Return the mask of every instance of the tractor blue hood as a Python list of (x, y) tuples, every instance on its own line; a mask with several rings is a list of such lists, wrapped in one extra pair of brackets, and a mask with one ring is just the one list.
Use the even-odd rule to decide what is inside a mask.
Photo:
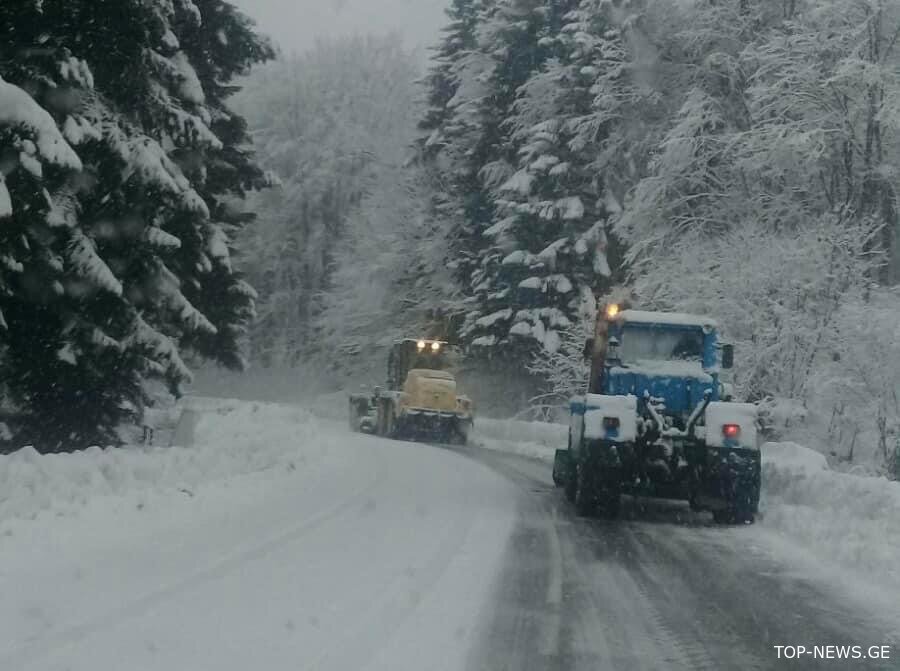
[(718, 387), (715, 374), (704, 370), (700, 362), (686, 361), (657, 361), (653, 360), (627, 364), (617, 363), (607, 368), (604, 384), (604, 393), (611, 395), (623, 395), (632, 394), (641, 399), (647, 390), (652, 397), (665, 399), (665, 414), (673, 416), (687, 416), (703, 399), (704, 392), (712, 390), (712, 400), (718, 400)]

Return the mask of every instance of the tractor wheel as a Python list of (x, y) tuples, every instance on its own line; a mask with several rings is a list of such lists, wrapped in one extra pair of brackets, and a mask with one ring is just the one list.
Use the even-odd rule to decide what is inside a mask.
[(349, 427), (352, 432), (361, 432), (361, 419), (365, 413), (360, 412), (360, 404), (356, 402), (351, 401), (349, 407)]
[(555, 467), (552, 473), (552, 480), (556, 488), (563, 486), (565, 482), (561, 477)]
[(715, 523), (722, 525), (729, 525), (752, 524), (755, 520), (755, 514), (749, 510), (743, 510), (731, 508), (713, 511), (713, 518)]
[(455, 445), (464, 446), (468, 445), (468, 439), (472, 424), (471, 422), (462, 422), (453, 427), (450, 432), (450, 443)]
[(719, 524), (750, 524), (754, 522), (759, 498), (759, 486), (745, 479), (734, 483), (726, 495), (727, 508), (713, 512), (714, 521)]
[(569, 477), (564, 481), (563, 488), (565, 497), (569, 503), (575, 504), (576, 498), (577, 485), (575, 473), (570, 473)]
[(568, 482), (572, 480), (574, 476), (572, 473), (572, 461), (570, 448), (563, 450), (556, 450), (554, 460), (552, 471), (552, 481), (556, 487), (561, 487), (566, 486)]
[(694, 512), (698, 512), (702, 510), (701, 506), (697, 502), (695, 494), (691, 494), (688, 500), (690, 510)]
[(612, 520), (618, 518), (621, 510), (621, 497), (618, 484), (617, 482), (607, 481), (602, 488), (596, 495), (598, 500), (598, 507), (601, 514), (604, 518)]
[(735, 519), (734, 511), (727, 509), (723, 509), (721, 510), (715, 510), (712, 512), (714, 523), (722, 525), (733, 524)]
[(590, 517), (595, 514), (597, 505), (596, 494), (593, 475), (590, 471), (590, 466), (580, 459), (576, 465), (575, 474), (575, 494), (574, 501), (577, 515), (585, 517)]

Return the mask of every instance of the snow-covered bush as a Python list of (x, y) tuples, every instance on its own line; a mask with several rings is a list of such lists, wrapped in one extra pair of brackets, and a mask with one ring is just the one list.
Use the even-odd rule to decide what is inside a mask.
[(422, 293), (398, 285), (417, 273), (427, 275), (428, 260), (421, 257), (431, 253), (441, 262), (445, 246), (430, 221), (424, 220), (417, 194), (416, 174), (405, 167), (420, 110), (415, 80), (419, 73), (419, 61), (390, 38), (357, 37), (322, 43), (305, 54), (271, 64), (253, 73), (236, 104), (249, 118), (264, 165), (278, 175), (282, 187), (261, 194), (253, 201), (259, 212), (258, 224), (239, 239), (240, 263), (260, 291), (259, 318), (251, 334), (251, 352), (255, 362), (266, 367), (295, 366), (310, 356), (329, 363), (360, 345), (392, 338), (399, 313), (413, 305)]
[(876, 464), (892, 472), (895, 452), (900, 441), (900, 400), (897, 395), (900, 382), (900, 293), (896, 290), (872, 290), (864, 301), (845, 301), (836, 318), (833, 352), (819, 363), (812, 375), (808, 403), (812, 416), (806, 426), (827, 450), (843, 462)]
[(583, 319), (560, 332), (560, 347), (552, 351), (542, 348), (537, 351), (528, 367), (529, 372), (538, 375), (544, 382), (546, 390), (531, 400), (531, 406), (539, 417), (553, 418), (561, 414), (568, 404), (570, 398), (586, 391), (590, 367), (589, 362), (584, 356), (585, 342), (593, 331), (594, 318), (586, 314)]
[(836, 217), (825, 218), (803, 229), (780, 232), (759, 231), (750, 225), (737, 227), (722, 236), (689, 236), (669, 248), (668, 254), (658, 257), (634, 283), (641, 306), (709, 315), (719, 320), (723, 338), (735, 344), (737, 352), (735, 382), (739, 395), (755, 401), (770, 396), (777, 398), (809, 398), (811, 376), (819, 364), (833, 354), (840, 345), (839, 314), (846, 304), (862, 304), (877, 258), (868, 253), (874, 231)]

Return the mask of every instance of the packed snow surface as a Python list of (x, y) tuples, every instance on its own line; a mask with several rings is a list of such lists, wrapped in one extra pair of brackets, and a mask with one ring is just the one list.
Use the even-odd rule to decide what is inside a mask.
[[(900, 591), (900, 492), (900, 484), (883, 478), (849, 474), (831, 470), (822, 454), (794, 443), (766, 443), (761, 446), (763, 467), (760, 512), (754, 531), (764, 539), (782, 544), (798, 555), (836, 570), (844, 577), (867, 584), (887, 585)], [(566, 447), (568, 429), (566, 425), (476, 418), (473, 442), (482, 447), (516, 454), (552, 463), (556, 449)]]
[[(32, 448), (25, 448), (7, 456), (0, 456), (0, 526), (15, 519), (34, 519), (40, 516), (72, 516), (99, 497), (124, 497), (139, 498), (142, 494), (159, 495), (187, 489), (192, 490), (211, 482), (246, 474), (288, 469), (301, 458), (307, 460), (321, 452), (317, 446), (318, 429), (309, 413), (296, 407), (235, 402), (219, 403), (212, 409), (196, 401), (190, 404), (189, 410), (199, 410), (198, 442), (192, 447), (103, 449), (95, 447), (79, 453), (40, 455)], [(298, 452), (297, 442), (306, 446)]]
[(513, 486), (488, 469), (452, 452), (351, 434), (344, 426), (322, 421), (295, 407), (246, 403), (200, 402), (189, 405), (196, 423), (191, 447), (87, 451), (74, 455), (43, 457), (29, 450), (1, 459), (3, 505), (0, 526), (0, 628), (0, 669), (39, 671), (214, 669), (224, 671), (258, 669), (462, 670), (476, 637), (517, 511)]
[[(192, 669), (303, 668), (334, 669), (462, 669), (482, 626), (520, 503), (511, 483), (489, 469), (449, 450), (362, 436), (295, 406), (192, 398), (184, 407), (178, 448), (90, 449), (79, 454), (42, 456), (29, 449), (0, 458), (0, 626), (0, 668), (19, 671)], [(853, 576), (889, 591), (900, 586), (900, 488), (895, 482), (831, 471), (822, 455), (796, 444), (765, 444), (762, 514), (754, 528), (717, 531), (716, 539), (739, 532), (763, 553), (799, 557), (796, 568), (834, 566), (838, 582)], [(554, 450), (566, 445), (566, 425), (476, 418), (473, 444), (552, 462)], [(336, 396), (327, 404), (337, 418)]]
[(794, 443), (767, 443), (762, 446), (763, 470), (762, 524), (787, 539), (830, 561), (867, 576), (874, 582), (900, 589), (900, 484), (884, 478), (858, 475), (831, 470), (822, 454)]

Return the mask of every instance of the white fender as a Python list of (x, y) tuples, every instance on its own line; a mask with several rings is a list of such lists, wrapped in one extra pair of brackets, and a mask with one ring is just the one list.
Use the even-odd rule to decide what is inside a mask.
[(613, 438), (618, 442), (633, 442), (637, 435), (637, 399), (634, 395), (618, 396), (591, 394), (585, 396), (586, 406), (584, 425), (584, 437), (588, 439), (602, 439), (608, 437), (607, 431), (604, 427), (604, 418), (614, 418), (619, 420), (618, 434)]
[[(757, 429), (758, 409), (756, 405), (747, 403), (711, 402), (705, 410), (705, 422), (706, 444), (711, 447), (737, 447), (754, 449), (759, 450), (759, 438)], [(736, 425), (740, 427), (740, 432), (735, 438), (727, 439), (722, 428), (727, 425)]]

